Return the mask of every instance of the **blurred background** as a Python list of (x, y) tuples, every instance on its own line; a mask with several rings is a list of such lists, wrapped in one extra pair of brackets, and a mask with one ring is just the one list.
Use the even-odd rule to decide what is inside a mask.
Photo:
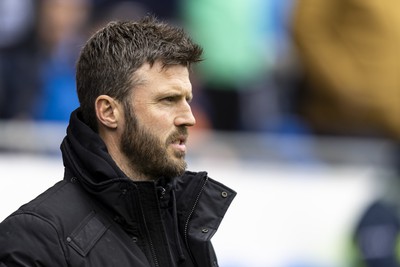
[(400, 266), (399, 220), (400, 208), (400, 2), (391, 0), (121, 0), (0, 0), (0, 220), (63, 177), (63, 169), (59, 147), (64, 136), (70, 113), (79, 105), (75, 91), (75, 64), (80, 50), (88, 37), (112, 19), (137, 19), (149, 13), (183, 28), (205, 49), (204, 61), (194, 68), (191, 78), (194, 92), (193, 111), (197, 119), (189, 145), (188, 163), (191, 170), (207, 170), (210, 176), (234, 188), (239, 193), (214, 239), (221, 267), (348, 267), (374, 266), (385, 267)]

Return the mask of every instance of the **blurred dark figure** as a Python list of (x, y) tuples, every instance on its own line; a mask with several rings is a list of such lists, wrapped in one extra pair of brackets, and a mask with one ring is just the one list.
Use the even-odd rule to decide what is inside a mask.
[(76, 96), (75, 75), (75, 65), (80, 49), (83, 45), (87, 36), (87, 27), (91, 9), (91, 0), (40, 0), (38, 27), (38, 42), (40, 45), (38, 51), (40, 56), (39, 71), (40, 87), (41, 89), (40, 94), (35, 103), (34, 118), (39, 120), (58, 121), (68, 121), (70, 112), (74, 110), (79, 104)]
[(143, 12), (153, 15), (162, 20), (171, 22), (176, 20), (178, 16), (178, 0), (93, 0), (94, 7), (93, 14), (95, 19), (97, 20), (101, 18), (105, 19), (108, 17), (113, 17), (116, 19), (122, 19), (137, 18)]
[(304, 89), (299, 106), (299, 111), (316, 133), (390, 138), (392, 140), (400, 140), (400, 2), (393, 0), (374, 1), (356, 0), (333, 0), (329, 1), (313, 0), (297, 0), (293, 20), (293, 35), (298, 50), (301, 66), (304, 71)]
[(395, 207), (383, 201), (376, 201), (370, 205), (361, 218), (356, 228), (354, 237), (355, 253), (355, 261), (351, 266), (360, 267), (396, 267), (400, 266), (398, 258), (398, 240), (400, 232), (400, 222)]
[(94, 32), (105, 26), (109, 21), (122, 20), (137, 20), (142, 17), (151, 12), (145, 4), (136, 1), (128, 0), (94, 0), (93, 12), (92, 12), (90, 20), (90, 27), (89, 31)]
[(37, 94), (39, 89), (37, 70), (36, 66), (37, 60), (35, 36), (35, 28), (37, 16), (37, 1), (33, 0), (1, 0), (0, 3), (0, 119), (26, 119), (31, 117), (32, 101)]

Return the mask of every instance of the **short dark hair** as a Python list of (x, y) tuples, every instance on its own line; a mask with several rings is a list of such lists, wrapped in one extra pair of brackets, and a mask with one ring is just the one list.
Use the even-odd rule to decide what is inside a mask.
[(97, 131), (97, 123), (94, 104), (97, 97), (103, 94), (108, 95), (123, 103), (131, 93), (131, 89), (140, 81), (134, 75), (135, 71), (140, 68), (143, 64), (148, 63), (151, 67), (157, 60), (165, 67), (172, 65), (183, 65), (190, 68), (191, 64), (196, 62), (201, 61), (202, 49), (199, 45), (193, 42), (183, 29), (157, 20), (154, 16), (148, 16), (138, 21), (116, 21), (108, 23), (105, 27), (96, 32), (87, 42), (83, 48), (77, 63), (76, 72), (76, 78), (77, 92), (83, 119), (93, 130)]

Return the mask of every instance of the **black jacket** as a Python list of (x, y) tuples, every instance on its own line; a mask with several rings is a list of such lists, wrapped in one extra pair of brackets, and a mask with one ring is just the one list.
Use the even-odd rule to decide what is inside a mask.
[(158, 181), (135, 182), (128, 178), (117, 166), (108, 153), (105, 145), (97, 134), (79, 119), (78, 112), (73, 112), (66, 136), (61, 146), (65, 170), (64, 179), (5, 219), (0, 225), (0, 266), (89, 266), (100, 267), (107, 266), (128, 267), (157, 266), (161, 267), (176, 266), (195, 266), (199, 267), (218, 266), (215, 254), (210, 241), (236, 193), (230, 189), (208, 177), (205, 172), (187, 172), (181, 177), (168, 180), (161, 177)]

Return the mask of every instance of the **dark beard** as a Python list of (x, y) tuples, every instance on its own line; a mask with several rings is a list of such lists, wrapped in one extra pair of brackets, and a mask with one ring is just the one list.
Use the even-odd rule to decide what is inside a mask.
[[(187, 127), (181, 128), (175, 133), (168, 138), (166, 144), (162, 144), (157, 137), (153, 135), (150, 131), (139, 125), (136, 118), (131, 111), (130, 107), (125, 107), (126, 126), (121, 138), (120, 147), (121, 145), (121, 150), (130, 161), (130, 165), (135, 171), (155, 180), (161, 177), (170, 178), (176, 177), (182, 175), (186, 169), (187, 165), (184, 159), (184, 154), (176, 152), (175, 157), (180, 158), (179, 162), (170, 158), (167, 152), (167, 148), (171, 141), (172, 140), (176, 140), (176, 137), (183, 134), (187, 136)], [(130, 177), (133, 179), (136, 177)]]

